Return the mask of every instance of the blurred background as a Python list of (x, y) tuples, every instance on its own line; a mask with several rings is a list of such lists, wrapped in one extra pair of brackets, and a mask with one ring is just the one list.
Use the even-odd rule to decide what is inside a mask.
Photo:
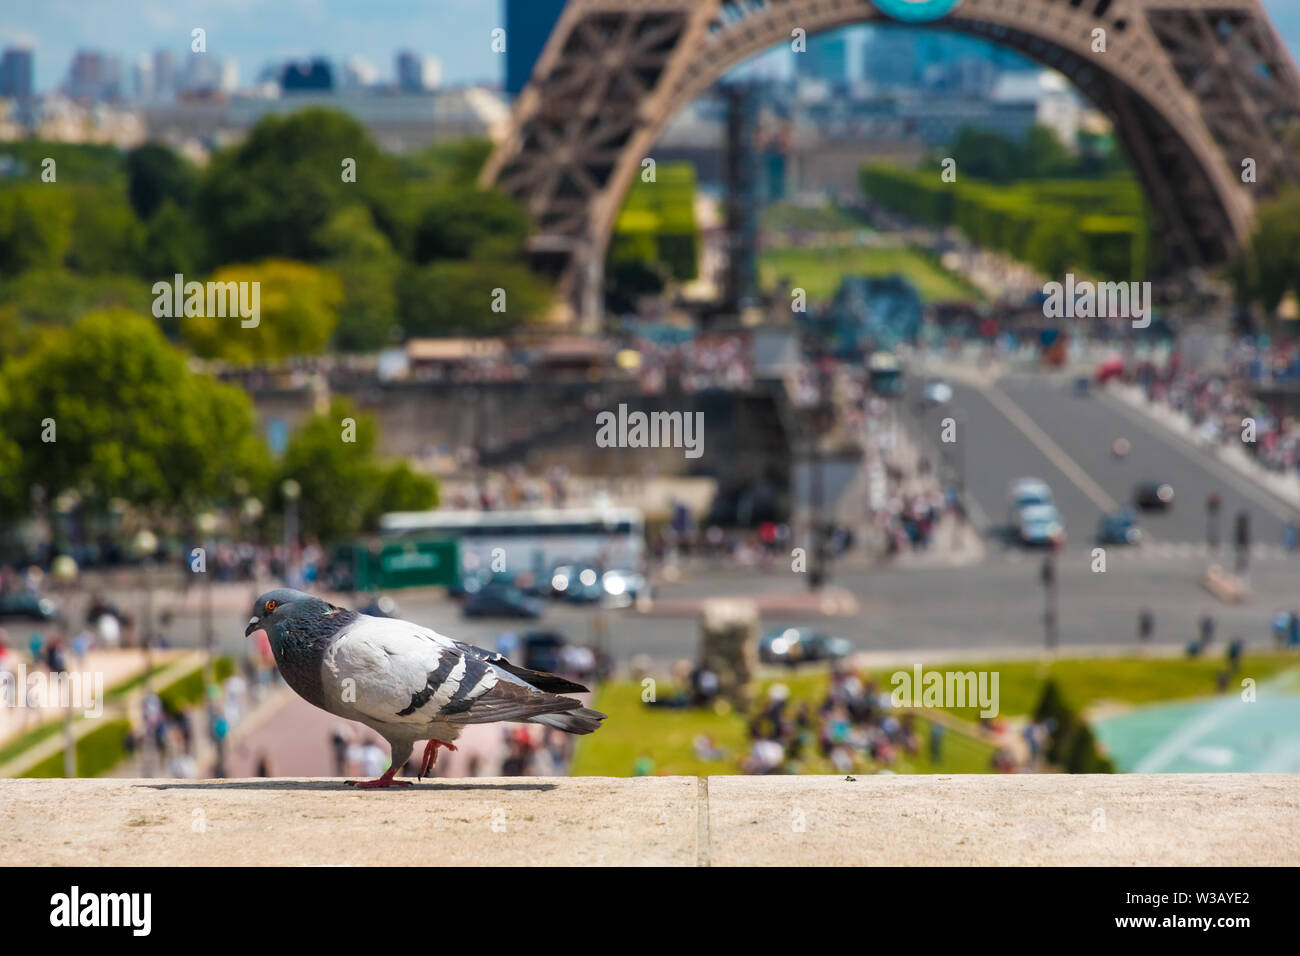
[[(725, 3), (700, 37), (668, 21), (563, 17), (564, 0), (272, 4), (175, 1), (121, 8), (57, 1), (6, 12), (0, 51), (0, 776), (378, 776), (389, 758), (382, 740), (301, 702), (278, 677), (269, 650), (242, 637), (254, 596), (284, 582), (369, 613), (401, 617), (586, 683), (608, 722), (580, 741), (535, 725), (473, 725), (436, 767), (440, 775), (1300, 771), (1300, 348), (1300, 194), (1292, 188), (1300, 13), (1281, 0), (1192, 21), (1151, 22), (1167, 66), (1201, 102), (1207, 138), (1190, 148), (1168, 108), (1130, 89), (1099, 98), (1093, 76), (1046, 40), (969, 21), (901, 25), (868, 6), (795, 47), (785, 26), (761, 52), (730, 45), (729, 28), (766, 7)], [(626, 90), (659, 83), (668, 51), (692, 35), (727, 55), (688, 55), (720, 76), (686, 77), (643, 155), (625, 155), (565, 181), (580, 152), (545, 138), (544, 120), (581, 114), (566, 76), (626, 119)], [(1050, 317), (1047, 283), (1152, 281), (1150, 316)], [(998, 675), (996, 715), (970, 700), (896, 706), (896, 673)], [(702, 423), (700, 451), (597, 442), (599, 413)], [(169, 307), (176, 282), (259, 283), (260, 322)], [(575, 196), (609, 212), (574, 238), (559, 221)], [(1090, 11), (1123, 44), (1132, 0)], [(629, 87), (595, 81), (626, 65)]]

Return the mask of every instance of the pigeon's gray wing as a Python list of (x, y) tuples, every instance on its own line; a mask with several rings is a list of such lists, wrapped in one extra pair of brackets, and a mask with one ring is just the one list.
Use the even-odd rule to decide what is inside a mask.
[(452, 641), (428, 629), (405, 621), (361, 615), (343, 630), (324, 656), (322, 675), (326, 694), (339, 706), (369, 720), (389, 725), (408, 725), (414, 730), (433, 722), (445, 722), (465, 712), (499, 683), (498, 673), (485, 659), (465, 653)]
[(466, 642), (453, 641), (454, 645), (466, 654), (478, 657), (491, 664), (494, 668), (520, 679), (528, 685), (542, 691), (559, 694), (572, 693), (584, 693), (590, 691), (587, 687), (554, 674), (544, 672), (513, 664), (499, 653), (491, 652)]

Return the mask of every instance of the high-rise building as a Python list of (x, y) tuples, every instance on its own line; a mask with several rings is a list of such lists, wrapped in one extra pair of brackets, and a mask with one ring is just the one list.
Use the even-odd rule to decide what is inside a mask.
[(423, 56), (412, 51), (407, 50), (397, 52), (395, 65), (398, 88), (403, 92), (415, 93), (437, 90), (441, 81), (441, 64), (437, 59)]
[(506, 66), (505, 89), (508, 96), (515, 97), (523, 90), (531, 76), (534, 66), (563, 10), (566, 0), (505, 0)]
[(0, 60), (0, 96), (16, 98), (30, 97), (33, 92), (34, 59), (32, 51), (26, 48), (10, 47), (5, 50)]
[(881, 88), (913, 87), (919, 78), (919, 63), (917, 49), (918, 31), (905, 27), (891, 25), (872, 30), (865, 50), (865, 75), (872, 83)]
[(823, 81), (834, 85), (847, 83), (850, 79), (849, 70), (849, 39), (847, 29), (813, 35), (808, 38), (805, 51), (794, 54), (795, 71), (799, 77)]
[(158, 102), (167, 102), (174, 98), (177, 88), (175, 62), (173, 54), (166, 50), (157, 50), (153, 55), (152, 79), (153, 83), (153, 99)]
[(131, 94), (133, 99), (138, 102), (147, 102), (152, 100), (154, 95), (154, 82), (152, 60), (149, 56), (140, 56), (132, 65), (132, 77)]
[(63, 89), (68, 96), (75, 99), (86, 99), (94, 101), (110, 101), (120, 99), (123, 94), (120, 59), (92, 50), (78, 50), (74, 56)]

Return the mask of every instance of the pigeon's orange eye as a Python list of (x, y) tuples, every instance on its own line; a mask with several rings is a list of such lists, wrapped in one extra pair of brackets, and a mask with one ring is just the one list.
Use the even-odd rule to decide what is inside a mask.
[(268, 613), (274, 610), (278, 606), (278, 602), (272, 601), (268, 601), (266, 605), (266, 610)]

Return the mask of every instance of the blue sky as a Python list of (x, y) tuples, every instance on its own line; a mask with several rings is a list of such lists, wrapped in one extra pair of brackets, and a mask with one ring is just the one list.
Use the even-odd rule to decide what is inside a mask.
[[(36, 86), (43, 92), (61, 83), (75, 49), (96, 48), (123, 56), (124, 65), (157, 48), (170, 48), (178, 54), (188, 51), (190, 31), (199, 26), (207, 31), (209, 53), (238, 60), (241, 84), (250, 81), (267, 61), (321, 53), (339, 62), (354, 53), (372, 62), (382, 78), (391, 78), (393, 51), (408, 47), (442, 60), (445, 83), (501, 80), (504, 58), (490, 51), (490, 31), (503, 21), (502, 0), (5, 0), (6, 9), (0, 17), (0, 45), (25, 44), (36, 49)], [(1294, 55), (1300, 52), (1300, 0), (1265, 0), (1265, 5)]]

